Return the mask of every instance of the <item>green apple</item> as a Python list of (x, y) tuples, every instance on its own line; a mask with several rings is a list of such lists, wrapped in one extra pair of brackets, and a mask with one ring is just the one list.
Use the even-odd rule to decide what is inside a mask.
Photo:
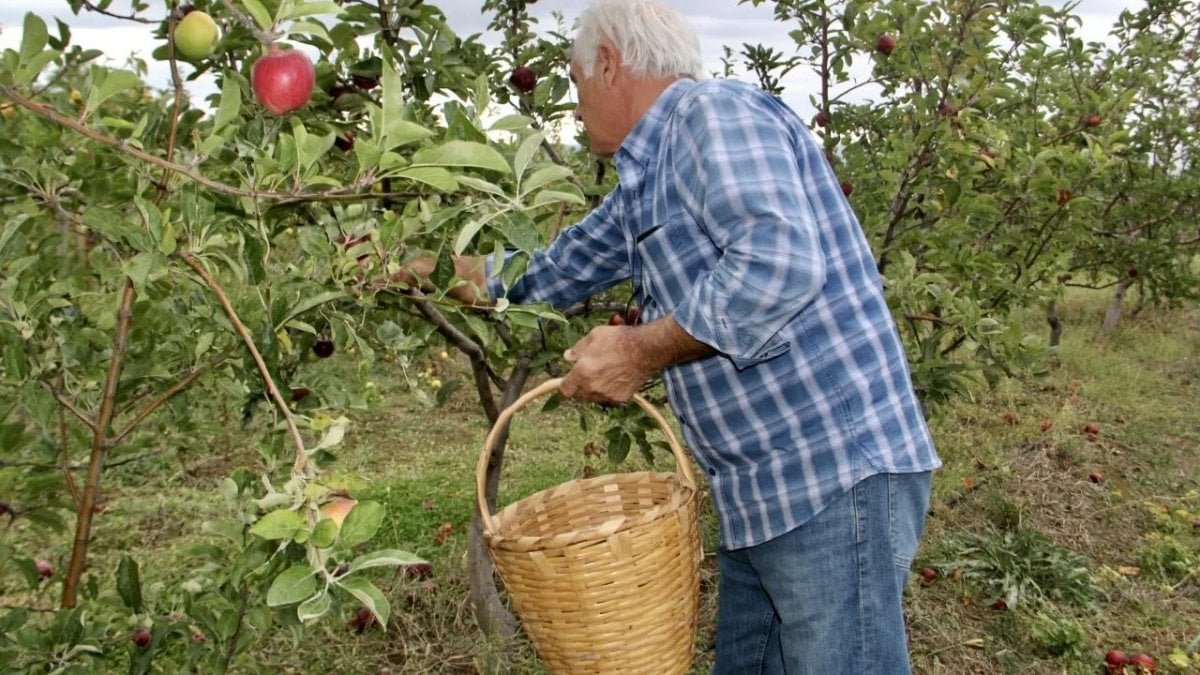
[(197, 60), (205, 58), (212, 54), (219, 40), (220, 35), (217, 25), (207, 13), (200, 11), (192, 11), (185, 16), (175, 28), (175, 47), (177, 52), (184, 57), (191, 60)]

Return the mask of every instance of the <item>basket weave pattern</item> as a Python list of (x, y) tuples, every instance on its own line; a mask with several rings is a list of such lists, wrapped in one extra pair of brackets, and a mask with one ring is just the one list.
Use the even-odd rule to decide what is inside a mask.
[[(658, 411), (638, 396), (635, 400), (659, 422), (676, 457), (678, 473), (636, 472), (574, 480), (522, 499), (491, 516), (484, 505), (481, 479), (479, 496), (484, 534), (493, 561), (525, 630), (548, 668), (555, 674), (629, 674), (666, 675), (686, 672), (691, 663), (698, 616), (700, 541), (695, 483), (683, 450)], [(527, 401), (556, 389), (560, 380), (550, 380), (521, 398), (503, 413), (488, 437), (477, 477), (486, 475), (486, 466), (496, 434)]]

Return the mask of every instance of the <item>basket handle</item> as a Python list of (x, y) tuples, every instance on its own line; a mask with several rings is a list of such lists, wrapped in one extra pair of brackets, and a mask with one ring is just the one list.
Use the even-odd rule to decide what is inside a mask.
[[(562, 378), (555, 378), (545, 382), (521, 396), (510, 406), (502, 411), (486, 437), (476, 472), (477, 502), (482, 521), (484, 532), (489, 535), (494, 534), (498, 528), (493, 514), (488, 510), (485, 494), (485, 487), (488, 464), (499, 434), (504, 430), (515, 413), (532, 400), (558, 390), (562, 382)], [(659, 410), (640, 395), (635, 394), (632, 399), (658, 423), (676, 460), (676, 471), (685, 485), (693, 490), (697, 489), (695, 479), (689, 463), (689, 457)]]

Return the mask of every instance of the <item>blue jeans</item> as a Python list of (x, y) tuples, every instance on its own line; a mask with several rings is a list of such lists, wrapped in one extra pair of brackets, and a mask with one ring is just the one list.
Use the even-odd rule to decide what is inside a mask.
[(718, 549), (719, 581), (715, 675), (906, 675), (911, 672), (902, 607), (903, 592), (924, 525), (931, 487), (931, 472), (911, 474), (880, 474), (865, 479), (837, 498), (811, 520), (792, 531), (764, 543), (739, 550)]

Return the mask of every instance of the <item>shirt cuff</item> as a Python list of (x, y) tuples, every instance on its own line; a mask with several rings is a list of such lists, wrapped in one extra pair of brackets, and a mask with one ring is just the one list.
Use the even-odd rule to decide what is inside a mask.
[(713, 316), (709, 309), (715, 304), (692, 296), (678, 305), (672, 315), (681, 328), (699, 342), (705, 343), (730, 359), (738, 370), (743, 370), (776, 357), (790, 350), (790, 344), (777, 333), (764, 337), (759, 327), (734, 325), (725, 317)]

